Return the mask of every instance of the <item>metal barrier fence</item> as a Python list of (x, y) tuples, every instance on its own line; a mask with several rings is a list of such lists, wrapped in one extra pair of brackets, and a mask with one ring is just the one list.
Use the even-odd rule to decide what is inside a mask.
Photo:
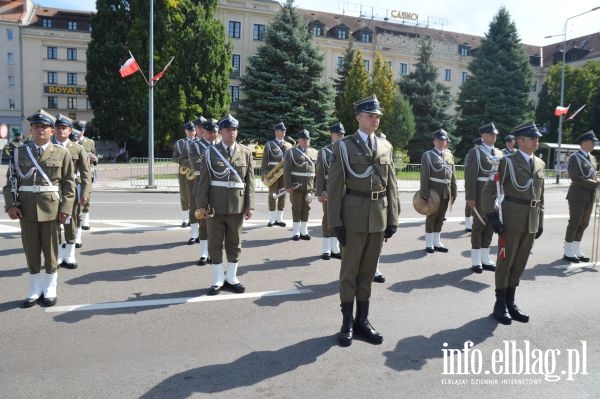
[[(158, 188), (178, 189), (178, 177), (179, 169), (178, 164), (167, 158), (154, 158), (154, 182)], [(397, 166), (398, 188), (401, 191), (415, 191), (419, 189), (420, 183), (420, 164), (401, 164)], [(146, 187), (148, 180), (148, 158), (130, 158), (129, 164), (130, 166), (130, 175), (131, 187), (136, 188), (141, 188)], [(464, 191), (464, 165), (456, 165), (457, 185), (459, 191)], [(260, 178), (260, 167), (255, 167), (254, 170), (256, 192), (269, 190), (262, 182)], [(555, 185), (556, 175), (556, 171), (547, 169), (545, 173), (546, 186)], [(570, 184), (570, 180), (563, 177), (558, 184), (563, 185)], [(256, 161), (255, 166), (261, 162)]]

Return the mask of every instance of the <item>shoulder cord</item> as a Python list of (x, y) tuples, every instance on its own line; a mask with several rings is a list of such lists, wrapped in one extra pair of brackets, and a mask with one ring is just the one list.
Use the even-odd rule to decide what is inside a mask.
[(339, 141), (340, 152), (343, 160), (343, 164), (350, 174), (356, 178), (364, 178), (371, 175), (373, 171), (374, 167), (373, 165), (369, 165), (365, 171), (361, 174), (354, 171), (351, 167), (349, 162), (346, 144), (343, 140)]
[[(205, 153), (206, 155), (207, 161), (206, 161), (209, 169), (214, 176), (219, 179), (224, 179), (228, 174), (232, 173), (239, 182), (243, 183), (243, 181), (237, 172), (227, 160), (223, 156), (216, 148), (216, 146), (212, 146), (207, 148)], [(217, 154), (226, 165), (226, 169), (222, 172), (217, 172), (212, 166), (210, 155), (210, 151), (212, 148), (216, 154)]]
[(520, 185), (516, 180), (516, 178), (514, 170), (514, 166), (510, 157), (506, 157), (506, 161), (509, 171), (511, 182), (516, 190), (520, 192), (523, 192), (531, 188), (532, 190), (532, 195), (533, 193), (533, 178), (529, 178), (525, 184), (526, 185)]
[(321, 150), (323, 153), (322, 160), (324, 168), (324, 169), (326, 176), (330, 167), (330, 158), (329, 158), (333, 153), (332, 149), (326, 147)]
[[(15, 147), (13, 153), (14, 165), (18, 175), (20, 179), (28, 179), (33, 175), (36, 170), (36, 167), (31, 167), (27, 173), (23, 173), (20, 167), (18, 160), (18, 155), (19, 147)], [(28, 145), (27, 148), (29, 148)]]
[[(487, 175), (493, 174), (494, 170), (494, 166), (493, 163), (490, 169), (486, 169), (482, 167), (481, 160), (480, 156), (481, 158), (480, 152), (484, 151), (479, 148), (477, 149), (476, 150), (476, 155), (478, 167), (480, 171)], [(488, 160), (491, 159), (489, 158), (491, 157), (484, 153), (484, 154)]]
[[(308, 163), (307, 162), (311, 164), (314, 169), (314, 163), (307, 154), (303, 152), (298, 148), (297, 147), (292, 150), (291, 158), (294, 165), (300, 167), (304, 166)], [(306, 161), (298, 163), (293, 155), (293, 150), (297, 150), (295, 152), (299, 153), (305, 160)]]
[[(268, 150), (271, 155), (275, 157), (283, 157), (283, 151), (279, 146), (274, 143), (274, 140), (272, 140), (268, 142), (267, 143)], [(275, 151), (273, 147), (277, 148), (276, 149)]]
[(584, 177), (590, 178), (594, 178), (595, 176), (595, 171), (593, 167), (593, 164), (589, 171), (587, 175), (583, 172), (581, 161), (581, 159), (584, 159), (588, 163), (587, 159), (582, 156), (579, 152), (578, 152), (574, 154), (576, 157), (581, 174)]
[[(426, 152), (430, 169), (434, 171), (435, 172), (440, 172), (443, 170), (445, 170), (451, 174), (452, 170), (449, 163), (444, 159), (432, 150), (430, 150)], [(431, 161), (431, 156), (432, 152), (442, 163), (442, 165), (440, 168), (436, 168), (433, 164), (432, 159)]]

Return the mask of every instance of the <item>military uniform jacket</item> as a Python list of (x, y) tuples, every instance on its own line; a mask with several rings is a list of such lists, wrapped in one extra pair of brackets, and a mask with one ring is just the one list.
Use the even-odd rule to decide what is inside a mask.
[[(519, 150), (518, 151), (501, 159), (499, 166), (499, 180), (505, 196), (502, 206), (503, 223), (506, 229), (520, 233), (536, 233), (540, 227), (543, 227), (544, 203), (544, 178), (545, 162), (533, 155), (534, 162), (533, 171)], [(482, 192), (482, 209), (485, 214), (495, 212), (495, 201), (497, 190), (496, 182), (492, 181), (487, 182)]]
[(277, 143), (277, 140), (271, 140), (266, 143), (263, 152), (263, 157), (261, 163), (261, 176), (263, 177), (267, 175), (284, 157), (285, 153), (292, 148), (291, 144), (285, 141), (284, 140), (281, 146)]
[(206, 149), (212, 145), (207, 141), (203, 138), (199, 139), (193, 140), (189, 143), (189, 153), (188, 155), (190, 164), (194, 172), (195, 177), (200, 175), (200, 171), (204, 164), (203, 161), (203, 157), (206, 151)]
[[(85, 150), (82, 145), (67, 140), (65, 143), (65, 147), (70, 153), (73, 164), (73, 169), (76, 185), (79, 185), (80, 193), (79, 191), (79, 196), (89, 198), (91, 190), (91, 171), (87, 152)], [(74, 200), (78, 201), (79, 197)]]
[[(36, 156), (36, 146), (32, 142), (26, 146), (19, 147), (15, 152), (17, 159), (15, 166), (18, 177), (19, 197), (20, 205), (23, 215), (23, 220), (30, 222), (44, 222), (57, 219), (59, 211), (71, 215), (75, 198), (75, 183), (72, 160), (70, 154), (65, 148), (49, 143), (41, 157)], [(30, 147), (33, 156), (50, 181), (51, 185), (57, 187), (58, 191), (43, 191), (39, 187), (46, 187), (50, 186), (41, 173), (35, 167), (25, 147)], [(10, 183), (7, 178), (7, 185), (3, 188), (3, 192), (6, 208), (10, 207), (13, 201), (10, 189)]]
[[(79, 144), (82, 145), (87, 154), (92, 154), (96, 156), (97, 156), (96, 148), (95, 145), (95, 141), (91, 139), (84, 136), (83, 135), (79, 141)], [(97, 165), (97, 161), (94, 161), (90, 164), (93, 166)]]
[(190, 167), (189, 152), (189, 147), (192, 141), (186, 137), (178, 140), (175, 144), (173, 153), (172, 158), (173, 161), (179, 164), (179, 166)]
[(299, 147), (295, 147), (286, 152), (284, 160), (284, 184), (286, 188), (290, 188), (294, 186), (294, 184), (299, 183), (300, 185), (297, 189), (304, 191), (313, 191), (315, 187), (316, 168), (316, 164), (318, 156), (318, 152), (313, 148), (309, 147), (303, 152)]
[[(469, 150), (465, 160), (465, 197), (467, 201), (474, 200), (478, 203), (480, 203), (480, 199), (481, 191), (487, 180), (494, 170), (490, 155), (481, 147)], [(502, 152), (498, 149), (494, 148), (492, 150), (492, 156), (501, 158), (503, 156)]]
[(513, 149), (512, 151), (507, 148), (505, 148), (501, 150), (502, 154), (504, 155), (508, 155), (513, 153), (517, 151), (517, 149)]
[(439, 150), (433, 149), (424, 153), (421, 160), (420, 177), (420, 192), (423, 197), (428, 197), (431, 189), (435, 190), (439, 195), (441, 199), (451, 199), (451, 203), (456, 199), (457, 191), (457, 186), (455, 172), (454, 158), (450, 151), (444, 150), (440, 156)]
[[(333, 144), (333, 155), (331, 160), (327, 183), (329, 223), (333, 228), (343, 226), (349, 231), (366, 233), (383, 232), (388, 225), (397, 225), (400, 209), (392, 146), (386, 139), (376, 138), (376, 153), (372, 155), (357, 131), (352, 135), (339, 140)], [(370, 197), (368, 198), (348, 194), (349, 190), (365, 193)], [(376, 196), (378, 199), (371, 199), (371, 195)], [(368, 157), (372, 158), (372, 165)]]
[(329, 144), (318, 152), (318, 156), (316, 166), (315, 194), (318, 196), (326, 195), (327, 188), (326, 186), (327, 182), (327, 178), (330, 166), (331, 158), (333, 154), (333, 145)]
[(571, 182), (566, 198), (571, 202), (583, 203), (585, 204), (593, 202), (597, 185), (596, 174), (597, 167), (595, 158), (591, 155), (589, 160), (583, 152), (578, 151), (572, 154), (571, 154), (568, 160), (568, 172)]
[[(236, 142), (235, 148), (230, 161), (226, 162), (228, 155), (222, 144), (218, 144), (207, 148), (204, 157), (204, 164), (200, 173), (197, 192), (198, 208), (206, 208), (209, 204), (217, 214), (239, 214), (248, 209), (254, 209), (254, 203), (255, 185), (253, 173), (254, 166), (251, 149)], [(229, 169), (228, 164), (237, 172), (235, 174)]]

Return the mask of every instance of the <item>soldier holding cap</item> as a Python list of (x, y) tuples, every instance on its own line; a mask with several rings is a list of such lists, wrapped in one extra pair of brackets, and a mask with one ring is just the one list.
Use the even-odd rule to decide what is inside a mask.
[(345, 133), (344, 125), (338, 122), (329, 127), (331, 138), (331, 143), (323, 148), (319, 151), (316, 166), (316, 171), (315, 194), (320, 202), (323, 204), (323, 210), (322, 229), (323, 235), (322, 252), (321, 259), (328, 260), (333, 257), (341, 260), (341, 255), (339, 243), (332, 230), (329, 224), (327, 209), (327, 178), (329, 171), (331, 160), (333, 143), (344, 137)]
[[(205, 166), (201, 170), (197, 191), (197, 197), (198, 211), (205, 219), (208, 215), (207, 208), (210, 204), (215, 214), (208, 221), (208, 252), (212, 261), (213, 273), (212, 284), (207, 295), (217, 295), (224, 286), (236, 293), (243, 293), (246, 287), (237, 279), (237, 272), (241, 250), (241, 238), (243, 220), (251, 218), (253, 212), (255, 188), (254, 177), (254, 165), (251, 149), (236, 142), (238, 134), (239, 123), (231, 114), (219, 119), (218, 126), (222, 138), (221, 142), (206, 149), (204, 157)], [(227, 269), (225, 274), (223, 258), (223, 248), (225, 249), (227, 264)]]
[[(3, 189), (6, 211), (11, 219), (19, 219), (21, 228), (22, 241), (29, 270), (30, 292), (22, 305), (27, 308), (34, 306), (41, 298), (47, 307), (57, 303), (57, 258), (59, 231), (59, 224), (64, 223), (72, 212), (75, 195), (75, 183), (72, 160), (68, 151), (64, 148), (54, 145), (51, 141), (55, 118), (42, 109), (28, 117), (32, 129), (33, 141), (21, 147), (16, 147), (14, 151), (15, 170), (17, 175), (18, 199), (14, 200), (9, 179)], [(41, 254), (44, 254), (45, 279), (41, 274)]]
[[(268, 141), (265, 145), (261, 165), (261, 178), (264, 182), (267, 175), (284, 160), (285, 153), (292, 148), (292, 145), (284, 140), (286, 135), (286, 126), (282, 120), (273, 126), (275, 139)], [(281, 177), (269, 186), (268, 199), (269, 216), (268, 223), (268, 227), (276, 226), (285, 227), (286, 223), (283, 220), (283, 214), (285, 203), (285, 195), (280, 195), (277, 199), (273, 198), (285, 187), (283, 177)]]
[[(205, 119), (203, 123), (198, 119), (195, 125), (196, 135), (196, 139), (191, 142), (189, 154), (190, 162), (195, 178), (194, 180), (195, 184), (192, 190), (191, 200), (194, 204), (194, 212), (197, 207), (196, 200), (199, 180), (198, 177), (201, 173), (202, 168), (206, 166), (203, 159), (207, 148), (215, 144), (218, 131), (218, 121), (214, 119)], [(208, 254), (208, 240), (207, 219), (204, 218), (198, 221), (199, 231), (199, 259), (197, 264), (201, 266), (205, 265), (210, 262), (210, 258)], [(195, 219), (194, 214), (189, 217)]]
[[(487, 182), (482, 192), (482, 208), (487, 216), (488, 222), (499, 236), (499, 249), (498, 264), (495, 273), (496, 300), (493, 311), (494, 319), (503, 324), (511, 324), (512, 320), (528, 322), (529, 316), (521, 312), (515, 302), (515, 293), (529, 256), (534, 240), (540, 237), (543, 231), (544, 201), (544, 175), (545, 163), (533, 154), (537, 149), (541, 135), (534, 122), (528, 122), (515, 127), (511, 132), (516, 138), (518, 147), (517, 151), (501, 159), (493, 180)], [(495, 203), (497, 198), (503, 200), (500, 204), (502, 219)]]
[(505, 148), (502, 151), (503, 154), (506, 155), (513, 153), (516, 151), (515, 144), (515, 139), (514, 135), (507, 135), (504, 139), (505, 144)]
[[(380, 123), (382, 113), (377, 96), (373, 95), (356, 102), (354, 106), (358, 128), (357, 132), (334, 143), (327, 185), (329, 222), (342, 247), (342, 255), (340, 275), (340, 297), (343, 322), (337, 338), (341, 346), (351, 345), (354, 332), (372, 343), (379, 344), (383, 341), (382, 335), (373, 328), (368, 319), (371, 288), (384, 239), (390, 238), (396, 231), (398, 222), (399, 204), (392, 147), (389, 142), (374, 135)], [(356, 319), (352, 318), (355, 299), (357, 304)]]
[(91, 189), (91, 173), (88, 156), (83, 146), (70, 140), (70, 136), (72, 132), (73, 121), (69, 118), (59, 113), (56, 117), (54, 133), (55, 143), (67, 149), (71, 155), (76, 186), (76, 194), (74, 204), (71, 215), (64, 224), (64, 243), (58, 249), (58, 257), (57, 262), (60, 267), (71, 269), (77, 268), (77, 263), (75, 253), (75, 243), (78, 227), (81, 221), (82, 208), (87, 203)]
[(433, 253), (436, 251), (445, 253), (449, 250), (442, 244), (440, 236), (443, 223), (449, 203), (454, 203), (457, 193), (457, 186), (455, 174), (454, 158), (452, 154), (446, 147), (450, 140), (446, 131), (442, 129), (440, 129), (433, 133), (433, 142), (434, 148), (425, 152), (422, 157), (420, 172), (420, 200), (426, 204), (429, 199), (430, 190), (434, 190), (439, 195), (440, 203), (437, 211), (427, 216), (426, 220), (425, 229), (426, 252)]
[(181, 228), (191, 227), (192, 231), (191, 237), (188, 241), (188, 244), (193, 244), (198, 236), (197, 232), (192, 226), (193, 219), (190, 219), (190, 214), (189, 193), (186, 176), (189, 172), (191, 167), (189, 161), (189, 146), (195, 135), (194, 125), (187, 123), (184, 126), (185, 137), (176, 141), (172, 157), (172, 160), (179, 165), (178, 182), (179, 183), (180, 201), (182, 216)]
[(579, 261), (586, 262), (590, 260), (581, 250), (581, 241), (585, 230), (588, 226), (594, 203), (596, 190), (600, 185), (600, 180), (596, 176), (597, 165), (595, 158), (591, 154), (598, 139), (593, 131), (589, 131), (579, 136), (575, 141), (580, 145), (580, 149), (576, 152), (570, 155), (568, 161), (568, 173), (571, 180), (571, 184), (568, 191), (567, 197), (569, 208), (569, 219), (566, 231), (564, 247), (564, 259), (577, 264)]
[(310, 147), (310, 134), (305, 128), (297, 134), (298, 145), (286, 152), (284, 159), (284, 173), (283, 178), (285, 187), (290, 196), (290, 201), (292, 205), (293, 229), (293, 241), (312, 239), (308, 232), (308, 220), (310, 209), (310, 204), (314, 195), (316, 171), (316, 164), (318, 153), (316, 150)]
[(479, 129), (482, 141), (481, 145), (477, 148), (471, 149), (466, 157), (465, 164), (465, 194), (467, 205), (473, 210), (473, 226), (471, 234), (471, 270), (476, 273), (482, 273), (483, 269), (493, 271), (495, 270), (495, 264), (490, 257), (490, 246), (493, 235), (493, 230), (489, 223), (485, 222), (485, 215), (482, 211), (481, 190), (490, 177), (496, 170), (499, 160), (503, 156), (502, 152), (494, 147), (498, 132), (493, 122), (480, 126)]
[[(86, 136), (88, 133), (89, 127), (84, 119), (74, 122), (74, 130), (79, 132), (78, 144), (82, 145), (88, 156), (88, 160), (90, 165), (92, 179), (91, 177), (92, 185), (95, 180), (96, 172), (93, 167), (97, 165), (98, 159), (94, 140)], [(83, 205), (82, 210), (81, 223), (77, 230), (76, 241), (76, 248), (81, 248), (82, 244), (81, 235), (81, 230), (90, 230), (90, 209), (92, 188), (90, 185), (90, 190), (87, 202)]]

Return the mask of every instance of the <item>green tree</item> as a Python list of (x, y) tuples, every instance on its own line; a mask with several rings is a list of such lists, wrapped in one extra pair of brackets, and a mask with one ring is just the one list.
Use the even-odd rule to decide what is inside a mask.
[(401, 92), (397, 90), (391, 102), (386, 109), (382, 118), (380, 129), (386, 136), (387, 140), (398, 150), (404, 150), (415, 133), (415, 120), (410, 103)]
[(347, 132), (351, 132), (357, 129), (357, 122), (355, 117), (353, 104), (357, 101), (370, 95), (369, 88), (369, 76), (364, 64), (361, 51), (357, 49), (355, 52), (350, 64), (345, 81), (345, 88), (338, 96), (338, 106), (336, 110), (337, 117), (344, 126)]
[(380, 104), (383, 113), (389, 110), (399, 90), (398, 86), (394, 83), (391, 68), (383, 63), (380, 52), (377, 52), (375, 60), (373, 64), (373, 69), (371, 75), (369, 87), (369, 92), (376, 95)]
[(302, 128), (309, 130), (314, 137), (313, 144), (318, 145), (328, 141), (327, 135), (323, 135), (331, 123), (334, 103), (331, 83), (323, 80), (322, 76), (325, 69), (322, 55), (312, 42), (308, 27), (293, 5), (293, 0), (287, 0), (282, 9), (273, 19), (267, 30), (265, 42), (250, 59), (246, 73), (241, 79), (244, 97), (238, 114), (240, 121), (241, 130), (246, 140), (263, 141), (272, 138), (272, 125), (279, 120), (283, 120), (292, 136)]
[(345, 82), (349, 71), (352, 64), (352, 61), (355, 55), (354, 42), (353, 37), (351, 37), (348, 43), (348, 47), (345, 49), (342, 62), (337, 70), (337, 78), (334, 78), (333, 86), (335, 91), (335, 101), (336, 117), (337, 115), (337, 110), (341, 108), (340, 99), (340, 93), (343, 93), (345, 89)]
[(528, 57), (523, 49), (515, 24), (511, 21), (509, 12), (502, 6), (491, 23), (477, 55), (469, 66), (470, 77), (463, 85), (457, 101), (458, 118), (456, 132), (461, 138), (457, 148), (456, 155), (461, 158), (472, 146), (472, 140), (479, 135), (478, 130), (482, 123), (494, 122), (500, 132), (501, 137), (509, 133), (514, 126), (533, 118), (533, 103), (529, 96), (531, 91), (532, 83), (532, 72)]
[(415, 123), (415, 133), (409, 142), (407, 150), (411, 162), (416, 163), (420, 162), (423, 152), (431, 147), (432, 133), (442, 127), (451, 135), (453, 128), (453, 119), (446, 113), (451, 101), (449, 89), (437, 81), (437, 69), (431, 61), (432, 53), (432, 43), (431, 38), (427, 37), (422, 40), (420, 49), (419, 60), (415, 67), (415, 71), (410, 73), (400, 84), (402, 93), (407, 97), (412, 107)]

